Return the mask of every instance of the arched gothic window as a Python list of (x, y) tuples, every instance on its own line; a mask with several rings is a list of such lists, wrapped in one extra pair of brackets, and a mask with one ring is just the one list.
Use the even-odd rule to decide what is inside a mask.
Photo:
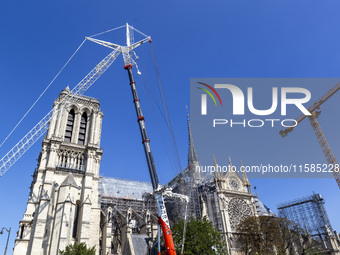
[(64, 141), (70, 143), (72, 138), (73, 127), (74, 125), (75, 113), (73, 109), (71, 109), (68, 115), (67, 123), (66, 126), (65, 137)]
[(87, 114), (88, 113), (84, 112), (81, 117), (80, 127), (79, 129), (78, 144), (84, 145), (85, 143), (85, 139), (87, 124)]

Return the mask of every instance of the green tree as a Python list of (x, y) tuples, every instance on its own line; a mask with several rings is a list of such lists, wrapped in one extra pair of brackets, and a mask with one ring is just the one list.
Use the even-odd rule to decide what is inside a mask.
[(313, 255), (325, 254), (325, 252), (322, 248), (320, 242), (305, 234), (303, 230), (295, 223), (284, 218), (267, 216), (258, 216), (260, 217), (251, 216), (242, 221), (237, 228), (238, 235), (237, 238), (237, 243), (240, 249), (244, 251), (246, 254), (267, 255), (274, 254), (283, 255), (290, 254)]
[(76, 244), (77, 243), (66, 246), (65, 250), (63, 251), (60, 250), (59, 253), (61, 255), (95, 255), (95, 247), (89, 248), (87, 248), (86, 243), (82, 243)]
[[(226, 254), (226, 244), (223, 239), (222, 235), (218, 230), (214, 228), (213, 223), (204, 218), (200, 220), (194, 219), (190, 219), (187, 224), (185, 239), (184, 252), (185, 255), (222, 255)], [(177, 253), (180, 254), (183, 240), (184, 220), (180, 220), (179, 222), (174, 225), (172, 229), (174, 241)]]
[(240, 223), (237, 228), (238, 235), (237, 240), (238, 246), (247, 254), (257, 254), (261, 255), (278, 254), (284, 254), (284, 250), (285, 242), (281, 234), (280, 226), (277, 218), (273, 217), (262, 216), (256, 217), (257, 216), (252, 216), (247, 218)]

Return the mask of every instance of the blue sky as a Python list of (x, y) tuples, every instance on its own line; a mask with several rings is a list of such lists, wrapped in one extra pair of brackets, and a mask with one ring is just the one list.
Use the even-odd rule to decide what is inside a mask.
[[(176, 130), (181, 158), (185, 158), (187, 143), (186, 112), (185, 106), (189, 104), (190, 78), (211, 77), (339, 77), (340, 62), (338, 1), (251, 1), (168, 1), (113, 1), (32, 1), (0, 2), (0, 15), (1, 40), (0, 44), (1, 110), (0, 140), (4, 139), (10, 131), (83, 40), (87, 36), (129, 23), (145, 33), (152, 36), (171, 118)], [(107, 176), (148, 181), (149, 177), (140, 140), (140, 136), (136, 122), (126, 72), (122, 69), (123, 63), (120, 57), (86, 94), (100, 99), (104, 115), (102, 145), (105, 149), (100, 173)], [(39, 141), (0, 179), (0, 225), (13, 229), (9, 245), (9, 255), (13, 248), (15, 234), (26, 207), (31, 178), (41, 146)], [(250, 182), (256, 187), (261, 200), (275, 211), (277, 203), (310, 194), (314, 191), (323, 195), (328, 214), (334, 228), (340, 231), (339, 206), (340, 191), (333, 179), (254, 179)], [(0, 151), (0, 155), (4, 154), (32, 127), (49, 111), (55, 97), (69, 84), (72, 89), (109, 51), (87, 41), (67, 68)], [(146, 117), (148, 130), (158, 169), (160, 180), (166, 183), (176, 172), (171, 168), (153, 120), (153, 116), (140, 88), (144, 113)], [(280, 155), (285, 163), (290, 160), (290, 148), (298, 147), (303, 155), (317, 155), (317, 160), (326, 162), (310, 126), (306, 121), (299, 128), (292, 139), (283, 141), (287, 154)], [(322, 127), (336, 156), (340, 154), (338, 129), (336, 124), (339, 117), (338, 96), (334, 96), (323, 108)], [(150, 77), (153, 73), (148, 44), (138, 51)], [(121, 42), (124, 33), (109, 33), (104, 39)], [(247, 155), (240, 156), (231, 149), (230, 155), (234, 161), (247, 161)], [(315, 100), (330, 88), (316, 88)], [(5, 236), (0, 236), (0, 249), (4, 248)], [(269, 152), (267, 158), (278, 157), (275, 151)], [(182, 160), (183, 168), (186, 160)]]

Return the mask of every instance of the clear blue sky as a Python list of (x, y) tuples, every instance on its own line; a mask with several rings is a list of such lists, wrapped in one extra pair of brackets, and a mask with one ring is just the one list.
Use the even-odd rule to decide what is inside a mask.
[[(190, 78), (197, 77), (340, 77), (339, 18), (338, 11), (340, 5), (339, 1), (275, 1), (175, 1), (171, 2), (149, 1), (112, 1), (18, 1), (14, 2), (4, 1), (0, 2), (0, 25), (1, 29), (0, 56), (0, 72), (1, 82), (0, 105), (2, 109), (0, 131), (0, 141), (5, 137), (82, 41), (87, 36), (129, 23), (153, 38), (158, 61), (172, 121), (185, 148), (179, 143), (182, 156), (186, 153), (187, 135), (185, 106), (189, 104), (189, 88)], [(104, 115), (102, 145), (105, 149), (100, 173), (107, 176), (149, 181), (126, 74), (122, 68), (122, 61), (120, 57), (86, 94), (100, 99)], [(39, 141), (0, 180), (0, 227), (13, 227), (7, 254), (11, 254), (19, 221), (25, 212), (31, 178), (41, 146)], [(313, 190), (322, 194), (325, 199), (328, 214), (334, 228), (340, 231), (339, 206), (340, 191), (333, 179), (253, 179), (251, 183), (258, 188), (260, 199), (275, 211), (277, 203), (311, 194)], [(71, 88), (87, 74), (109, 51), (87, 41), (69, 67), (54, 84), (12, 137), (0, 150), (0, 156), (5, 153), (32, 127), (49, 111), (55, 97), (69, 84)], [(331, 99), (323, 109), (322, 126), (336, 156), (340, 155), (338, 126), (333, 121), (339, 119), (338, 95)], [(313, 155), (318, 153), (318, 160), (325, 160), (309, 125), (306, 121), (293, 139), (284, 141), (287, 151), (296, 146), (303, 149), (303, 156), (313, 149)], [(147, 124), (161, 181), (166, 183), (175, 173), (168, 165), (167, 157), (162, 150), (156, 128), (150, 120)], [(150, 54), (148, 46), (138, 52), (147, 59)], [(246, 161), (246, 155), (239, 156), (231, 152), (232, 159)], [(4, 250), (5, 236), (0, 236), (0, 252)], [(111, 33), (107, 40), (116, 41), (116, 33)], [(144, 100), (145, 115), (150, 117), (146, 101)], [(317, 90), (321, 95), (329, 89), (325, 87)], [(276, 151), (268, 152), (268, 158), (276, 156)], [(286, 163), (289, 153), (280, 155)], [(152, 75), (152, 65), (148, 72)]]

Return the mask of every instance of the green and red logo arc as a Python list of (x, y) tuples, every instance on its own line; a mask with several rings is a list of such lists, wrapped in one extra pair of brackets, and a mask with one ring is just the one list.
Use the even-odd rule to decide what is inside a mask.
[[(222, 102), (220, 97), (216, 90), (211, 86), (207, 84), (200, 82), (196, 82), (198, 83), (204, 86), (205, 86), (211, 90), (217, 97), (222, 107)], [(198, 87), (197, 88), (201, 90), (202, 90), (208, 94), (213, 100), (215, 104), (216, 107), (217, 105), (217, 103), (212, 93), (208, 90), (204, 88)]]

